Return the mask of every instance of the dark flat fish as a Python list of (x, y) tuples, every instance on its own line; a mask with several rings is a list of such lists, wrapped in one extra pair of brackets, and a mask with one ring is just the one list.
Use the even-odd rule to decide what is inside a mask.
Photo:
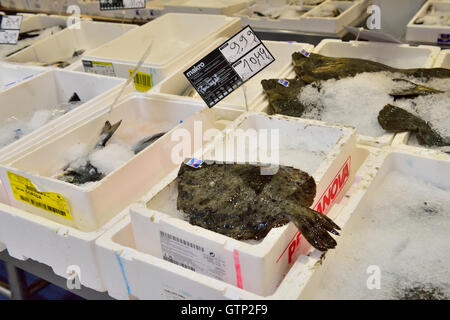
[(309, 208), (312, 204), (316, 193), (316, 185), (314, 179), (304, 171), (281, 165), (276, 175), (260, 175), (261, 167), (248, 164), (209, 164), (203, 163), (200, 168), (193, 168), (183, 163), (178, 174), (178, 191), (177, 208), (185, 213), (190, 223), (239, 240), (259, 239), (264, 238), (273, 227), (281, 226), (291, 221), (295, 224), (312, 246), (323, 251), (336, 247), (336, 242), (328, 233), (338, 234), (339, 227), (330, 219), (324, 215)]
[[(104, 178), (104, 174), (98, 171), (98, 169), (92, 165), (88, 160), (86, 163), (76, 168), (70, 168), (70, 163), (57, 178), (59, 180), (78, 185), (81, 185), (90, 182), (94, 182), (99, 181)], [(94, 148), (94, 150), (103, 148), (118, 128), (122, 121), (117, 122), (113, 125), (108, 121), (106, 121), (104, 126), (102, 129), (99, 139)]]
[(383, 129), (392, 132), (405, 132), (407, 131), (416, 133), (418, 141), (421, 145), (438, 146), (450, 146), (450, 140), (444, 138), (440, 135), (425, 121), (400, 107), (390, 105), (386, 105), (379, 113), (378, 120)]

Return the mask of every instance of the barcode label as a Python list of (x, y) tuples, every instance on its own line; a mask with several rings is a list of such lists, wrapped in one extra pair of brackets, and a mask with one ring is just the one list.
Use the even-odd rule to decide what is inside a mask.
[(21, 200), (25, 202), (29, 203), (39, 208), (50, 211), (56, 214), (58, 214), (64, 217), (66, 216), (66, 213), (63, 211), (56, 208), (52, 207), (40, 202), (38, 202), (30, 198), (25, 197), (21, 195), (20, 196)]
[[(145, 92), (151, 89), (152, 87), (152, 78), (151, 74), (143, 73), (138, 71), (134, 77), (134, 82), (136, 90), (140, 91)], [(129, 70), (129, 75), (130, 77), (133, 72), (133, 70)]]
[(195, 244), (180, 238), (164, 232), (162, 231), (160, 231), (161, 238), (162, 237), (166, 237), (167, 239), (175, 241), (181, 244), (192, 248), (201, 252), (204, 252), (204, 248)]
[(100, 0), (100, 10), (111, 10), (130, 9), (142, 9), (146, 7), (146, 0)]

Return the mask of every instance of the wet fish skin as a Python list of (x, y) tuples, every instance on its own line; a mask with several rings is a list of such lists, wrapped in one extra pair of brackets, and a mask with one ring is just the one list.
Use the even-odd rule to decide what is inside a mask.
[(168, 132), (161, 132), (145, 138), (139, 141), (133, 148), (134, 155), (139, 153), (146, 148), (155, 142), (160, 138), (166, 134)]
[(336, 242), (327, 232), (338, 234), (336, 230), (340, 229), (332, 220), (320, 213), (308, 208), (313, 202), (316, 191), (315, 180), (305, 172), (289, 167), (281, 166), (276, 174), (269, 176), (260, 174), (261, 167), (248, 164), (209, 164), (203, 163), (201, 168), (195, 168), (182, 164), (178, 176), (178, 191), (177, 208), (185, 213), (190, 223), (239, 240), (259, 239), (264, 238), (273, 227), (281, 226), (291, 221), (297, 226), (312, 246), (323, 251), (336, 247)]
[(261, 83), (262, 86), (269, 98), (270, 106), (272, 112), (278, 114), (282, 114), (295, 117), (301, 117), (305, 110), (305, 106), (302, 105), (298, 99), (298, 96), (301, 90), (307, 83), (300, 79), (286, 79), (289, 83), (288, 87), (285, 87), (278, 82), (278, 79), (269, 79), (267, 80), (262, 80)]
[(345, 58), (327, 57), (319, 54), (311, 53), (308, 58), (299, 52), (294, 52), (292, 56), (295, 71), (298, 77), (307, 83), (311, 83), (316, 81), (334, 79), (340, 79), (348, 77), (352, 77), (363, 72), (380, 72), (385, 71), (395, 73), (400, 73), (407, 76), (411, 76), (417, 78), (450, 78), (450, 69), (438, 68), (397, 69), (374, 61), (354, 58)]
[(431, 127), (427, 122), (407, 111), (399, 107), (388, 104), (379, 112), (378, 121), (383, 129), (392, 132), (407, 132), (405, 131), (415, 132), (419, 143), (423, 145), (436, 146), (449, 146), (450, 142), (442, 137), (435, 131)]

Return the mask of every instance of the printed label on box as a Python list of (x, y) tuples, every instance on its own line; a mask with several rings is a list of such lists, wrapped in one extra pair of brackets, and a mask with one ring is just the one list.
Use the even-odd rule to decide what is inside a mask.
[(113, 10), (134, 9), (141, 9), (146, 8), (146, 0), (100, 0), (100, 11)]
[[(143, 73), (138, 71), (134, 77), (134, 82), (136, 90), (143, 92), (145, 92), (151, 89), (152, 87), (152, 78), (151, 74)], [(133, 72), (133, 70), (129, 70), (129, 75), (130, 77)]]
[(57, 193), (49, 192), (40, 192), (29, 179), (20, 175), (7, 171), (8, 177), (14, 197), (18, 201), (24, 202), (35, 207), (57, 215), (72, 221), (69, 209), (69, 207), (64, 197)]
[(93, 61), (87, 61), (83, 60), (82, 62), (84, 67), (85, 72), (114, 77), (116, 76), (115, 73), (114, 68), (112, 63)]
[(226, 265), (225, 261), (215, 250), (211, 250), (202, 245), (186, 240), (163, 231), (160, 231), (160, 236), (161, 248), (163, 259), (185, 268), (214, 278), (223, 281), (225, 280), (226, 272)]

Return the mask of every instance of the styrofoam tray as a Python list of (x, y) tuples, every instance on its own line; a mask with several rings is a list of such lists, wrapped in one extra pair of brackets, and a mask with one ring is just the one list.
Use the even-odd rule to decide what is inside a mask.
[(58, 133), (62, 126), (65, 128), (74, 122), (80, 116), (84, 114), (90, 115), (89, 110), (95, 111), (96, 103), (101, 101), (110, 94), (117, 91), (119, 86), (125, 82), (124, 80), (95, 75), (91, 75), (83, 73), (54, 69), (38, 75), (3, 92), (0, 93), (2, 118), (4, 122), (11, 116), (19, 117), (29, 116), (31, 112), (57, 105), (68, 101), (75, 91), (84, 103), (66, 114), (48, 123), (42, 127), (1, 149), (0, 158), (0, 163), (6, 163), (26, 151), (32, 146), (40, 143), (50, 135)]
[[(328, 0), (317, 6), (301, 6), (301, 9), (308, 10), (305, 14), (296, 18), (288, 18), (272, 19), (265, 17), (251, 17), (252, 11), (263, 11), (268, 8), (268, 4), (257, 4), (234, 14), (242, 19), (244, 25), (248, 24), (255, 28), (268, 29), (276, 29), (318, 33), (335, 34), (342, 31), (344, 25), (350, 25), (358, 19), (367, 7), (367, 1), (363, 0), (349, 1), (334, 1)], [(337, 17), (317, 17), (311, 16), (328, 3), (335, 5), (342, 9), (346, 9)]]
[[(430, 205), (430, 212), (423, 208), (425, 216), (421, 216), (418, 208), (412, 203), (406, 203), (403, 194), (410, 192), (416, 183), (427, 186), (432, 185), (448, 192), (450, 188), (450, 158), (442, 154), (434, 153), (422, 149), (410, 148), (385, 148), (373, 162), (373, 166), (364, 172), (358, 187), (346, 200), (347, 204), (342, 209), (337, 221), (339, 223), (349, 220), (341, 234), (341, 246), (327, 254), (326, 258), (316, 270), (299, 299), (394, 299), (384, 296), (392, 289), (393, 277), (399, 278), (394, 290), (400, 289), (405, 283), (414, 283), (420, 295), (420, 285), (428, 286), (432, 283), (421, 283), (420, 275), (416, 275), (404, 267), (395, 271), (387, 265), (386, 254), (395, 260), (397, 264), (411, 262), (410, 258), (422, 254), (411, 250), (410, 238), (422, 237), (427, 242), (432, 231), (431, 226), (426, 224), (428, 220), (433, 221), (437, 213), (433, 211), (433, 196), (424, 196), (416, 201), (424, 201), (425, 206)], [(399, 187), (398, 203), (380, 204), (386, 193), (383, 187), (385, 179), (398, 172), (410, 178), (420, 180), (408, 182), (403, 186)], [(384, 219), (386, 219), (386, 214), (391, 217), (390, 224), (404, 230), (411, 230), (409, 235), (397, 237), (395, 230), (380, 230), (380, 219), (365, 213), (375, 208), (369, 204), (377, 204), (380, 211), (385, 210)], [(410, 210), (410, 219), (424, 219), (422, 235), (413, 231), (405, 220), (401, 216), (401, 208), (406, 211)], [(368, 243), (366, 237), (360, 235), (361, 231), (367, 232), (369, 226), (379, 239), (375, 249), (373, 243)], [(367, 243), (368, 251), (374, 253), (373, 258), (362, 257), (356, 252), (361, 249), (361, 243)], [(413, 264), (422, 267), (424, 274), (428, 269), (423, 260)], [(374, 288), (374, 280), (377, 275), (382, 277), (379, 281), (380, 287)], [(449, 280), (439, 275), (435, 275), (439, 282)], [(360, 241), (356, 248), (350, 244), (356, 239)], [(336, 277), (342, 277), (341, 284), (335, 281)], [(435, 237), (433, 241), (441, 241), (446, 240)], [(439, 226), (448, 229), (448, 223)], [(442, 264), (448, 264), (448, 260), (442, 259)], [(431, 245), (424, 243), (422, 247), (426, 248)], [(441, 206), (440, 210), (447, 210)], [(374, 219), (379, 221), (374, 224)]]
[[(84, 62), (91, 62), (110, 63), (110, 74), (118, 77), (127, 78), (130, 70), (134, 68), (153, 39), (153, 44), (149, 56), (143, 64), (140, 71), (151, 75), (153, 85), (157, 84), (177, 70), (196, 54), (196, 52), (217, 38), (230, 36), (238, 32), (242, 28), (239, 19), (216, 15), (173, 14), (167, 14), (136, 29), (96, 49), (85, 53)], [(85, 66), (90, 63), (84, 63), (86, 73), (94, 70)]]
[(40, 73), (47, 71), (47, 69), (38, 67), (28, 66), (24, 66), (13, 64), (0, 62), (0, 92), (6, 89), (16, 85), (31, 78)]
[[(97, 229), (132, 202), (137, 200), (178, 165), (171, 162), (172, 149), (180, 143), (174, 139), (178, 133), (193, 124), (188, 119), (205, 108), (203, 103), (170, 99), (157, 96), (138, 95), (130, 95), (111, 111), (107, 108), (76, 126), (67, 129), (65, 133), (41, 145), (34, 150), (0, 168), (0, 174), (11, 205), (79, 229), (83, 231), (91, 231)], [(98, 140), (99, 133), (107, 119), (112, 123), (123, 120), (114, 137), (128, 141), (132, 144), (143, 138), (163, 131), (168, 133), (157, 141), (98, 182), (81, 187), (60, 181), (54, 178), (66, 164), (70, 151), (68, 146), (75, 146), (80, 143), (86, 143), (91, 149)], [(69, 205), (72, 219), (68, 219), (15, 199), (6, 172), (17, 173), (30, 179), (38, 190), (59, 193)], [(164, 170), (157, 166), (164, 163)]]
[(407, 25), (406, 30), (406, 40), (409, 42), (415, 42), (438, 43), (438, 39), (448, 39), (448, 34), (450, 34), (450, 26), (434, 25), (423, 25), (415, 24), (416, 19), (425, 15), (427, 11), (430, 6), (434, 6), (437, 11), (441, 11), (447, 13), (445, 14), (450, 14), (450, 3), (435, 1), (427, 1), (417, 13), (410, 21)]
[[(224, 282), (187, 269), (137, 249), (130, 217), (126, 217), (106, 232), (97, 240), (96, 245), (102, 277), (107, 285), (108, 295), (118, 299), (251, 299), (278, 299), (282, 300), (297, 299), (313, 274), (321, 257), (322, 253), (315, 249), (299, 256), (293, 263), (291, 268), (275, 291), (268, 295), (258, 295), (249, 291)], [(366, 167), (370, 167), (379, 149), (363, 146), (358, 146), (352, 159), (352, 165), (356, 171), (354, 183), (348, 192), (350, 195), (356, 188)], [(338, 218), (342, 208), (341, 202), (332, 208), (329, 215)]]
[[(435, 60), (438, 56), (440, 52), (440, 47), (420, 45), (422, 46), (413, 47), (406, 44), (395, 44), (375, 42), (354, 41), (346, 42), (340, 40), (328, 39), (324, 39), (314, 48), (313, 52), (322, 55), (334, 57), (344, 57), (364, 59), (379, 62), (397, 68), (407, 69), (408, 68), (429, 68), (433, 66)], [(358, 139), (359, 143), (375, 146), (381, 146), (391, 144), (395, 134), (388, 133), (380, 137), (374, 137), (359, 135)]]
[[(272, 294), (298, 255), (309, 250), (310, 245), (301, 237), (292, 223), (279, 228), (275, 228), (261, 241), (255, 243), (239, 241), (225, 236), (190, 224), (182, 218), (182, 214), (176, 208), (176, 179), (179, 167), (175, 170), (166, 177), (139, 202), (131, 207), (130, 213), (137, 249), (159, 257), (163, 257), (160, 234), (161, 231), (194, 244), (201, 244), (206, 252), (214, 252), (216, 259), (212, 261), (195, 261), (196, 266), (201, 265), (205, 273), (232, 284), (236, 284), (237, 278), (242, 278), (243, 289), (262, 295)], [(279, 134), (280, 159), (267, 159), (261, 155), (253, 159), (248, 158), (259, 153), (265, 148), (257, 146), (246, 146), (246, 150), (239, 151), (237, 156), (228, 154), (224, 156), (210, 154), (215, 147), (221, 148), (222, 137), (210, 144), (211, 148), (196, 156), (205, 159), (214, 159), (243, 162), (261, 162), (293, 166), (309, 172), (315, 179), (317, 186), (316, 198), (312, 207), (325, 213), (342, 196), (354, 177), (354, 172), (351, 161), (355, 148), (356, 135), (353, 128), (326, 125), (322, 122), (304, 120), (290, 117), (276, 116), (250, 112), (239, 117), (231, 127), (224, 141), (234, 143), (250, 130), (277, 130)], [(335, 187), (333, 196), (327, 193), (337, 177), (345, 182)], [(183, 248), (180, 259), (185, 259), (194, 252), (190, 247)], [(236, 273), (234, 255), (239, 255), (241, 274)], [(261, 146), (268, 142), (261, 139)], [(266, 145), (267, 150), (276, 150), (271, 148)], [(216, 269), (216, 262), (221, 265)], [(187, 261), (177, 261), (182, 264)], [(331, 202), (324, 201), (324, 197)]]
[[(414, 136), (408, 132), (403, 132), (405, 133), (397, 133), (394, 138), (392, 144), (397, 146), (410, 144), (416, 147), (427, 148), (424, 146), (419, 145)], [(435, 68), (450, 68), (450, 50), (442, 50), (436, 60), (433, 66)]]
[[(56, 274), (65, 278), (70, 277), (67, 271), (70, 266), (78, 266), (81, 272), (78, 276), (82, 285), (100, 291), (106, 291), (106, 285), (100, 273), (94, 246), (94, 240), (128, 214), (128, 208), (122, 211), (100, 228), (91, 232), (84, 232), (37, 215), (0, 203), (0, 249), (6, 247), (10, 255), (20, 260), (31, 259), (49, 265)], [(212, 128), (223, 130), (225, 126), (239, 116), (241, 112), (232, 109), (220, 108), (210, 109), (206, 108), (196, 115), (196, 120), (201, 121), (205, 130)], [(171, 168), (165, 161), (159, 162), (153, 162), (155, 170), (159, 170), (160, 174), (168, 173)], [(194, 123), (191, 119), (183, 123), (183, 127), (193, 135)], [(156, 101), (147, 97), (138, 97), (135, 93), (131, 99), (139, 99), (143, 103)], [(112, 196), (105, 196), (106, 201), (112, 200)], [(124, 186), (129, 188), (129, 183)], [(149, 167), (148, 161), (146, 167)]]
[(83, 50), (87, 51), (98, 47), (112, 40), (125, 34), (129, 31), (138, 27), (134, 25), (86, 21), (82, 21), (78, 24), (72, 25), (64, 30), (36, 43), (5, 59), (5, 61), (23, 63), (47, 64), (62, 61), (70, 60), (71, 64), (67, 69), (75, 68), (81, 65), (82, 55), (77, 58), (73, 58), (74, 51)]
[[(250, 111), (255, 104), (259, 105), (267, 98), (261, 85), (261, 80), (282, 77), (288, 74), (293, 70), (292, 59), (292, 53), (297, 52), (303, 49), (310, 51), (314, 48), (312, 45), (304, 43), (268, 41), (262, 41), (264, 43), (275, 59), (275, 61), (244, 84), (246, 92), (247, 102)], [(184, 76), (183, 72), (192, 66), (190, 62), (182, 67), (179, 72), (175, 73), (171, 76), (152, 89), (152, 91), (171, 96), (181, 96), (187, 89), (192, 87), (186, 77)], [(221, 101), (218, 105), (225, 103), (234, 106), (239, 109), (245, 110), (245, 99), (242, 88), (236, 90), (227, 97)], [(194, 63), (227, 40), (224, 38), (219, 39), (208, 48), (193, 59), (192, 63)], [(201, 100), (200, 96), (196, 94), (195, 99)]]
[(236, 12), (248, 6), (249, 0), (174, 0), (166, 2), (165, 9), (168, 12), (193, 13), (218, 14), (227, 15), (231, 15)]

